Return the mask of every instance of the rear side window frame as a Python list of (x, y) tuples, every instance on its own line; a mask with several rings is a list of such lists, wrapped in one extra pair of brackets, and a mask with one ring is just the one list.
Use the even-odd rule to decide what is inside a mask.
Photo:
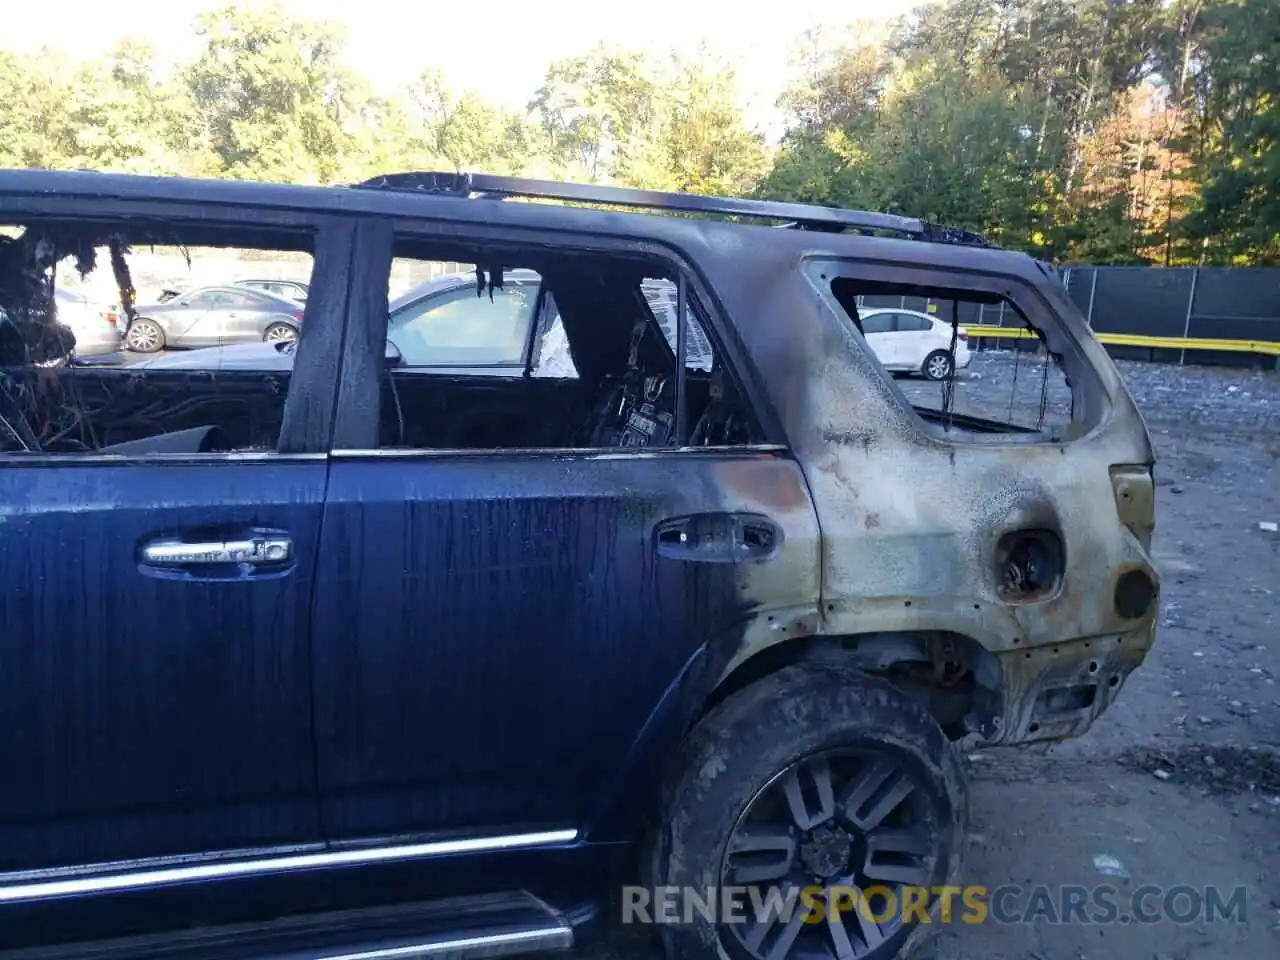
[[(931, 318), (925, 318), (902, 310), (895, 313), (895, 330), (899, 332), (926, 332), (934, 329), (934, 324)], [(903, 322), (909, 322), (912, 326), (904, 327)]]
[[(1104, 428), (1114, 411), (1104, 383), (1090, 362), (1070, 325), (1057, 315), (1050, 300), (1032, 284), (1014, 275), (948, 267), (931, 267), (870, 259), (821, 256), (807, 259), (803, 267), (807, 280), (836, 317), (843, 320), (848, 316), (832, 289), (832, 282), (841, 278), (855, 283), (882, 284), (1001, 297), (1010, 303), (1044, 338), (1069, 385), (1082, 429), (1069, 438), (1056, 439), (1041, 432), (984, 434), (947, 431), (921, 417), (896, 381), (878, 362), (871, 365), (920, 433), (942, 442), (957, 445), (1040, 445), (1065, 446), (1093, 436)], [(847, 327), (861, 349), (873, 357), (872, 350), (855, 323), (849, 320)]]
[[(357, 223), (343, 367), (330, 453), (348, 456), (431, 456), (448, 455), (491, 456), (491, 450), (379, 450), (376, 437), (377, 423), (368, 418), (369, 385), (382, 371), (371, 362), (374, 352), (368, 347), (386, 335), (387, 313), (371, 307), (379, 296), (386, 307), (385, 284), (399, 235), (434, 239), (441, 244), (480, 244), (555, 249), (587, 255), (650, 257), (665, 263), (676, 278), (684, 279), (690, 315), (696, 311), (714, 350), (719, 351), (757, 427), (759, 442), (733, 449), (779, 451), (787, 449), (785, 434), (732, 323), (725, 318), (722, 305), (692, 259), (671, 245), (625, 237), (602, 236), (552, 228), (531, 228), (430, 218), (421, 216), (375, 217), (358, 215)], [(585, 448), (532, 448), (519, 451), (522, 456), (560, 456), (594, 452)], [(661, 449), (662, 454), (715, 454), (714, 448), (675, 446)], [(364, 291), (355, 288), (359, 283), (375, 285)], [(540, 302), (547, 292), (540, 288)]]
[[(896, 321), (893, 313), (886, 311), (874, 312), (863, 316), (860, 311), (858, 319), (858, 326), (864, 335), (879, 335), (896, 332)], [(879, 318), (885, 325), (885, 329), (866, 330), (866, 321)]]
[[(318, 279), (332, 287), (329, 296), (308, 300), (304, 316), (310, 335), (301, 340), (290, 375), (282, 422), (275, 449), (267, 453), (131, 454), (0, 454), (0, 468), (17, 465), (42, 467), (190, 462), (205, 464), (222, 463), (279, 462), (327, 455), (335, 417), (342, 358), (341, 347), (345, 340), (356, 217), (349, 214), (262, 206), (252, 203), (215, 205), (165, 198), (124, 199), (101, 195), (0, 193), (0, 222), (25, 222), (36, 219), (119, 223), (126, 233), (131, 220), (153, 225), (170, 220), (189, 228), (196, 224), (214, 231), (221, 229), (249, 234), (258, 229), (311, 236), (312, 287)], [(173, 300), (179, 302), (196, 291), (188, 291)]]

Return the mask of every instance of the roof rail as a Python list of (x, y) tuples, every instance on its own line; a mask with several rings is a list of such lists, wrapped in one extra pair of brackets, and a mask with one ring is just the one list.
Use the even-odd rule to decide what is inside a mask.
[(853, 231), (893, 233), (928, 242), (991, 247), (982, 236), (968, 231), (890, 214), (787, 202), (732, 198), (468, 173), (408, 172), (382, 175), (353, 185), (362, 189), (382, 189), (471, 198), (535, 198), (672, 211), (749, 217), (785, 221), (778, 226), (829, 232)]

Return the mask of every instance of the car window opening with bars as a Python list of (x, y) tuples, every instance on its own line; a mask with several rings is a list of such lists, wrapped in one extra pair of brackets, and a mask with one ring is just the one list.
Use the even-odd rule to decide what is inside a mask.
[(927, 422), (952, 434), (1032, 434), (1065, 440), (1077, 428), (1073, 394), (1059, 360), (1049, 352), (1039, 332), (1011, 301), (993, 294), (952, 289), (933, 289), (835, 278), (830, 291), (875, 358), (896, 383), (917, 414)]

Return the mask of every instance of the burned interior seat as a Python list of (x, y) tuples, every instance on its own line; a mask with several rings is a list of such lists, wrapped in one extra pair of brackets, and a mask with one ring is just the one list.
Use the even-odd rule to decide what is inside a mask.
[(717, 357), (713, 363), (708, 382), (708, 393), (705, 405), (694, 423), (689, 440), (690, 446), (728, 446), (740, 441), (746, 430), (740, 406), (731, 399), (725, 367)]
[(575, 447), (664, 446), (672, 437), (675, 421), (675, 385), (669, 352), (639, 290), (644, 271), (631, 266), (590, 272), (547, 270), (544, 274), (546, 284), (555, 297), (574, 366), (596, 396), (590, 413), (574, 436)]
[(635, 321), (630, 340), (626, 368), (618, 378), (611, 378), (589, 426), (588, 444), (593, 447), (636, 447), (663, 446), (670, 440), (675, 424), (675, 381), (672, 377), (646, 372), (640, 358), (644, 338), (651, 325), (646, 317), (640, 317)]

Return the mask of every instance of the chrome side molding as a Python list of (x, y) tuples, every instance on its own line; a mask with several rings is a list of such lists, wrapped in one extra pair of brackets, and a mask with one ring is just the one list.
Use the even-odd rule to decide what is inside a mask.
[[(250, 853), (231, 859), (216, 855), (180, 859), (168, 858), (113, 864), (93, 864), (67, 870), (0, 874), (0, 905), (79, 896), (88, 896), (149, 889), (178, 884), (392, 862), (464, 854), (487, 853), (567, 845), (579, 840), (576, 828), (520, 834), (342, 848), (321, 848), (313, 852), (271, 850), (254, 857)], [(417, 956), (408, 952), (399, 956)]]

